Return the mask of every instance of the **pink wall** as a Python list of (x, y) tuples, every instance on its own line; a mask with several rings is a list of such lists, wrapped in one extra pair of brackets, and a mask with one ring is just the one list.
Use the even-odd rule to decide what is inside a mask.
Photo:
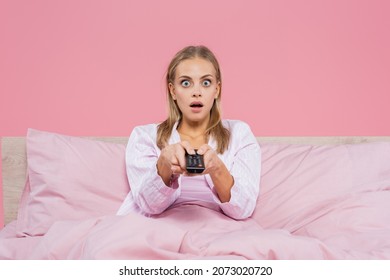
[(164, 72), (170, 59), (176, 51), (188, 44), (205, 44), (215, 51), (220, 60), (223, 72), (223, 99), (224, 117), (248, 121), (257, 136), (299, 136), (360, 135), (390, 135), (390, 109), (390, 32), (389, 1), (328, 0), (318, 1), (247, 1), (174, 0), (162, 1), (78, 1), (22, 1), (2, 0), (0, 4), (0, 136), (24, 136), (28, 127), (75, 135), (98, 135), (127, 136), (135, 125), (161, 121), (165, 116), (165, 95), (163, 87)]

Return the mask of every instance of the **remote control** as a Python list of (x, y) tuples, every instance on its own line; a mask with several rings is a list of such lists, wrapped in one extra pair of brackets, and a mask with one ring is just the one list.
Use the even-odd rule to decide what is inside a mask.
[(205, 168), (203, 159), (203, 155), (201, 155), (197, 154), (197, 150), (195, 150), (195, 154), (194, 155), (188, 154), (186, 151), (186, 169), (188, 173), (201, 173), (203, 172)]

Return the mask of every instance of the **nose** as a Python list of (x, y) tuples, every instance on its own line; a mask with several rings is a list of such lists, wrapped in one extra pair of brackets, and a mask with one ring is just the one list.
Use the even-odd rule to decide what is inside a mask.
[(200, 85), (196, 86), (195, 86), (193, 90), (192, 96), (194, 97), (198, 97), (202, 96), (202, 90)]

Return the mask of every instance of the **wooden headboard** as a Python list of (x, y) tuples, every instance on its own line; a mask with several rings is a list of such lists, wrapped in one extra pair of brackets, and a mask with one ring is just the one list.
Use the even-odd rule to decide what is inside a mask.
[[(27, 164), (26, 156), (25, 137), (1, 137), (2, 159), (2, 176), (3, 180), (2, 184), (3, 190), (4, 220), (6, 224), (16, 219), (20, 198), (25, 184)], [(259, 137), (257, 138), (259, 142), (301, 144), (324, 145), (350, 144), (366, 142), (381, 141), (390, 141), (390, 136), (370, 137), (351, 137)], [(109, 142), (126, 144), (128, 140), (128, 137), (85, 137), (85, 138)]]

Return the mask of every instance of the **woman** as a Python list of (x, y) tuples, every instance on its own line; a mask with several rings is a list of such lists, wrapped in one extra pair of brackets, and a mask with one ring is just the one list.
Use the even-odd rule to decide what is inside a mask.
[[(220, 107), (222, 82), (219, 64), (213, 53), (205, 46), (189, 46), (178, 52), (172, 60), (168, 68), (166, 80), (169, 105), (169, 116), (163, 123), (135, 127), (131, 134), (126, 150), (126, 167), (131, 190), (119, 210), (117, 215), (123, 215), (133, 211), (147, 215), (160, 214), (169, 207), (181, 203), (199, 203), (218, 210), (235, 219), (245, 219), (253, 213), (259, 191), (261, 154), (259, 145), (248, 125), (241, 121), (221, 120)], [(195, 150), (203, 157), (205, 169), (201, 174), (189, 174), (186, 170), (185, 153), (195, 155)]]

